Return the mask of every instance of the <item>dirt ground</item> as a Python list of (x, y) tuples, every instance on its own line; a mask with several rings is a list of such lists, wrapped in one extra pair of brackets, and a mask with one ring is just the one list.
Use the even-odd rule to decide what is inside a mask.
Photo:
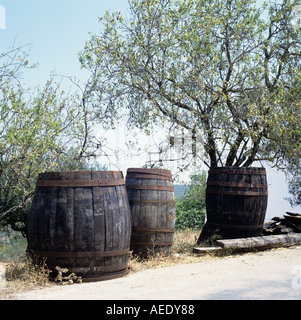
[(301, 300), (301, 246), (289, 248), (273, 249), (273, 250), (222, 257), (215, 257), (209, 258), (199, 257), (198, 262), (186, 264), (179, 263), (173, 266), (143, 270), (120, 278), (107, 281), (68, 285), (52, 285), (42, 288), (20, 292), (6, 291), (8, 294), (3, 295), (6, 289), (2, 287), (2, 297), (0, 288), (0, 299), (17, 300), (98, 300), (212, 300), (220, 299), (243, 300), (255, 300), (266, 299), (271, 300), (284, 299)]

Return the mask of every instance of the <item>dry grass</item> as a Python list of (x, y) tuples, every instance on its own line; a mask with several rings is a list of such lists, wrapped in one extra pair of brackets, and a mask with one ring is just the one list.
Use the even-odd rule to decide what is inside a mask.
[(173, 244), (172, 248), (172, 252), (170, 255), (166, 255), (163, 253), (158, 253), (154, 255), (149, 255), (147, 258), (141, 259), (130, 254), (129, 264), (129, 268), (131, 273), (133, 273), (152, 268), (158, 268), (170, 266), (178, 264), (184, 264), (200, 262), (202, 260), (207, 259), (213, 257), (213, 255), (207, 255), (202, 257), (192, 253), (193, 247), (195, 247), (197, 239), (200, 233), (200, 230), (195, 231), (190, 230), (180, 231), (175, 232)]
[(0, 298), (7, 298), (11, 295), (20, 292), (47, 286), (51, 285), (49, 281), (49, 274), (50, 272), (45, 263), (41, 265), (37, 266), (33, 264), (31, 260), (25, 260), (21, 261), (15, 261), (3, 264), (5, 268), (5, 287), (0, 290)]
[[(170, 266), (178, 264), (185, 264), (199, 262), (204, 259), (213, 258), (209, 255), (201, 257), (192, 253), (193, 248), (200, 233), (200, 231), (195, 231), (187, 230), (175, 232), (172, 250), (172, 254), (168, 255), (161, 253), (154, 255), (150, 255), (146, 258), (140, 259), (130, 254), (130, 257), (128, 265), (131, 273), (133, 273), (152, 268), (158, 268)], [(18, 261), (2, 264), (5, 265), (6, 273), (6, 283), (5, 288), (0, 289), (0, 299), (6, 299), (15, 293), (43, 287), (56, 285), (55, 283), (49, 281), (49, 271), (45, 263), (39, 266), (35, 266), (29, 259), (24, 261)]]

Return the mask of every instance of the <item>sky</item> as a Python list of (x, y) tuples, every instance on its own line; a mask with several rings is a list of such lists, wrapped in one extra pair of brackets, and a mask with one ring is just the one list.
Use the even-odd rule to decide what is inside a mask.
[[(98, 18), (104, 14), (106, 10), (118, 10), (122, 12), (127, 12), (128, 0), (20, 0), (0, 0), (0, 8), (5, 9), (5, 29), (1, 29), (1, 17), (3, 21), (3, 10), (0, 10), (0, 48), (2, 53), (13, 46), (16, 47), (29, 45), (30, 49), (29, 63), (39, 63), (38, 68), (30, 71), (24, 75), (23, 81), (27, 87), (43, 86), (52, 74), (60, 74), (66, 76), (75, 76), (84, 83), (88, 76), (86, 72), (80, 68), (80, 64), (78, 60), (78, 52), (82, 50), (86, 41), (90, 39), (89, 33), (97, 33), (101, 27)], [(281, 216), (287, 211), (301, 211), (300, 207), (292, 209), (284, 198), (288, 196), (287, 185), (284, 175), (268, 168), (269, 193), (270, 193), (267, 217)], [(123, 128), (119, 129), (115, 132), (110, 132), (110, 138), (115, 147), (121, 147), (125, 144)], [(128, 166), (140, 166), (144, 164), (140, 156), (133, 159), (126, 158), (120, 169), (124, 171)], [(148, 137), (144, 142), (151, 143)], [(116, 168), (111, 168), (109, 163), (109, 168), (116, 170)]]
[(61, 74), (67, 76), (71, 75), (83, 79), (85, 73), (81, 70), (78, 58), (78, 52), (83, 49), (85, 41), (90, 39), (89, 32), (96, 33), (100, 30), (101, 26), (97, 19), (104, 14), (106, 10), (116, 10), (125, 11), (127, 6), (127, 0), (50, 0), (0, 0), (0, 4), (5, 8), (6, 14), (6, 29), (0, 31), (0, 42), (1, 50), (5, 50), (14, 45), (15, 47), (27, 45), (31, 46), (30, 57), (30, 63), (39, 63), (39, 68), (30, 72), (25, 75), (25, 80), (29, 86), (42, 85), (49, 79), (52, 73)]

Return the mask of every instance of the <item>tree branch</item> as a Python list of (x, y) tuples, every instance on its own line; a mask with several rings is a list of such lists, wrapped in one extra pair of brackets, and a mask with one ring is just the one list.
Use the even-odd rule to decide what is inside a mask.
[(34, 194), (35, 191), (32, 191), (24, 198), (22, 203), (20, 205), (16, 206), (13, 207), (6, 211), (0, 213), (0, 221), (7, 217), (7, 216), (17, 212), (23, 209), (26, 205), (31, 199)]

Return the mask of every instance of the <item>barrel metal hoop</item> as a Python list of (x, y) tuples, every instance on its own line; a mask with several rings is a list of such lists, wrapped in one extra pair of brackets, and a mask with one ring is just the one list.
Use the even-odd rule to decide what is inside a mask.
[(38, 180), (37, 183), (36, 182), (37, 187), (106, 187), (121, 186), (125, 185), (125, 181), (122, 177), (121, 179), (114, 179), (92, 180)]
[(151, 232), (155, 232), (170, 233), (174, 233), (175, 231), (175, 229), (169, 229), (165, 228), (167, 229), (159, 228), (153, 228), (137, 227), (132, 227), (132, 231), (143, 232), (147, 232), (145, 233)]
[(229, 182), (223, 182), (207, 181), (207, 186), (211, 186), (228, 187), (244, 188), (259, 189), (267, 189), (267, 184), (259, 184), (247, 183)]
[(132, 173), (128, 173), (126, 177), (126, 179), (133, 178), (145, 179), (149, 179), (162, 180), (173, 181), (173, 178), (171, 176), (167, 176), (152, 174), (146, 174)]
[(125, 276), (126, 275), (130, 272), (129, 271), (126, 267), (126, 269), (116, 272), (106, 273), (102, 275), (93, 275), (83, 276), (82, 281), (86, 283), (87, 282), (103, 281), (108, 280), (114, 279)]
[(161, 176), (172, 177), (171, 171), (170, 170), (162, 169), (150, 169), (134, 168), (130, 168), (127, 170), (127, 174), (139, 173), (147, 175), (157, 175)]
[(172, 187), (157, 185), (128, 185), (127, 183), (126, 188), (129, 190), (147, 190), (164, 191), (174, 191), (174, 188)]
[(252, 191), (236, 191), (216, 190), (214, 189), (212, 190), (208, 188), (206, 189), (206, 193), (211, 194), (229, 195), (240, 196), (268, 196), (268, 192), (266, 191), (256, 191), (258, 192)]
[(266, 174), (266, 170), (263, 168), (235, 168), (231, 169), (225, 168), (213, 168), (209, 170), (208, 174), (230, 174), (249, 175), (247, 174), (254, 175), (261, 175), (265, 176)]
[(129, 202), (131, 204), (146, 204), (163, 205), (170, 205), (174, 206), (175, 204), (175, 200), (147, 200), (143, 199), (139, 200), (135, 199), (130, 199)]
[(213, 227), (217, 227), (231, 229), (262, 229), (262, 224), (260, 225), (239, 225), (225, 224), (215, 223), (207, 221), (207, 225)]
[(158, 241), (150, 242), (152, 241), (146, 242), (134, 241), (132, 242), (131, 243), (131, 247), (134, 246), (153, 246), (151, 247), (160, 246), (171, 246), (172, 244), (172, 242), (156, 242)]
[(77, 274), (87, 274), (87, 275), (100, 272), (106, 273), (118, 272), (119, 271), (126, 269), (128, 264), (127, 262), (119, 264), (115, 265), (101, 266), (94, 267), (96, 266), (90, 267), (68, 267), (68, 271), (71, 272), (73, 272)]
[(122, 250), (107, 251), (103, 252), (104, 251), (86, 252), (59, 252), (39, 251), (34, 251), (34, 254), (38, 256), (53, 258), (96, 258), (111, 257), (124, 255), (129, 253), (129, 247), (128, 249)]

